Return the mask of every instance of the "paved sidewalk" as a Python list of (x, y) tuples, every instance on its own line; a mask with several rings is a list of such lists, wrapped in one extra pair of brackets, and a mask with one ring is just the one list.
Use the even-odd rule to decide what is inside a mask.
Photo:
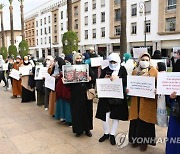
[[(11, 91), (5, 91), (0, 83), (0, 106), (1, 110), (0, 115), (0, 154), (64, 154), (121, 154), (138, 154), (143, 153), (138, 149), (140, 148), (132, 149), (130, 145), (129, 145), (121, 149), (116, 146), (111, 146), (108, 140), (103, 143), (99, 143), (98, 140), (103, 134), (101, 123), (101, 121), (94, 118), (94, 130), (92, 131), (93, 137), (90, 138), (84, 135), (78, 138), (72, 133), (72, 128), (65, 125), (58, 121), (53, 119), (52, 117), (48, 115), (48, 111), (44, 111), (43, 107), (36, 106), (36, 102), (20, 104), (21, 98), (14, 99), (10, 99)], [(165, 144), (158, 143), (156, 147), (149, 146), (145, 154), (164, 154), (165, 148)], [(128, 132), (129, 122), (120, 122), (119, 127), (118, 133), (124, 132), (124, 133)], [(157, 137), (165, 137), (167, 128), (156, 127)], [(96, 111), (97, 104), (94, 104), (94, 111)]]

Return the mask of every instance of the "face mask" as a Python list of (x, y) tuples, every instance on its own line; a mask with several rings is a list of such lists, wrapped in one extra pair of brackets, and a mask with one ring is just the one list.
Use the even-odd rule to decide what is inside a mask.
[(118, 65), (118, 63), (112, 64), (110, 63), (109, 65), (111, 70), (115, 70)]
[(76, 61), (76, 64), (82, 64), (82, 61)]
[(149, 65), (149, 61), (140, 61), (139, 64), (142, 69), (148, 68), (150, 64)]

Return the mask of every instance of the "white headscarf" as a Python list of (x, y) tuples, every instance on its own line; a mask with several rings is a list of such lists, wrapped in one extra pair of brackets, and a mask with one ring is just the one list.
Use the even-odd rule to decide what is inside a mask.
[[(111, 53), (108, 58), (109, 62), (109, 67), (112, 71), (113, 70), (112, 76), (113, 75), (119, 76), (118, 75), (120, 69), (120, 65), (121, 61), (118, 53)], [(116, 66), (114, 67), (111, 66), (110, 61), (112, 61), (116, 62)]]

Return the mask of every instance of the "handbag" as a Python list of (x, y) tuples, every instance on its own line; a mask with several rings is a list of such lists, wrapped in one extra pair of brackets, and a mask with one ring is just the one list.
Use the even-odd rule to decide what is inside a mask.
[(157, 104), (157, 125), (161, 127), (167, 127), (168, 125), (168, 117), (166, 108), (166, 104), (165, 100), (166, 102), (165, 95), (158, 95)]
[(180, 121), (180, 103), (179, 105), (178, 101), (175, 100), (175, 103), (174, 101), (171, 109), (172, 113), (172, 117), (173, 116), (179, 119)]
[(89, 89), (86, 91), (87, 95), (87, 99), (89, 100), (93, 100), (96, 96), (95, 89), (91, 88), (92, 89)]

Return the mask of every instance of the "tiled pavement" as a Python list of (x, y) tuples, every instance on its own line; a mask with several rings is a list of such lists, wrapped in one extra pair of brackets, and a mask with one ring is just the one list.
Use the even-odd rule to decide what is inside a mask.
[[(121, 149), (116, 146), (111, 146), (108, 140), (103, 143), (99, 143), (98, 140), (103, 133), (101, 123), (102, 122), (94, 118), (94, 129), (92, 132), (93, 136), (90, 138), (84, 135), (78, 138), (72, 133), (72, 128), (65, 125), (58, 121), (53, 119), (52, 117), (48, 115), (48, 111), (44, 111), (43, 107), (37, 107), (36, 102), (20, 104), (21, 98), (14, 99), (10, 99), (11, 91), (5, 91), (1, 83), (0, 86), (0, 143), (0, 154), (64, 154), (114, 154), (119, 154), (117, 153), (126, 154), (138, 154), (143, 153), (138, 149), (140, 148), (132, 149), (130, 145), (129, 145)], [(165, 143), (158, 143), (156, 147), (149, 146), (145, 154), (165, 154)], [(124, 132), (125, 134), (128, 130), (129, 122), (120, 122), (119, 125), (118, 133)], [(157, 137), (165, 137), (167, 128), (156, 127), (156, 133)], [(94, 102), (94, 112), (97, 106)]]

